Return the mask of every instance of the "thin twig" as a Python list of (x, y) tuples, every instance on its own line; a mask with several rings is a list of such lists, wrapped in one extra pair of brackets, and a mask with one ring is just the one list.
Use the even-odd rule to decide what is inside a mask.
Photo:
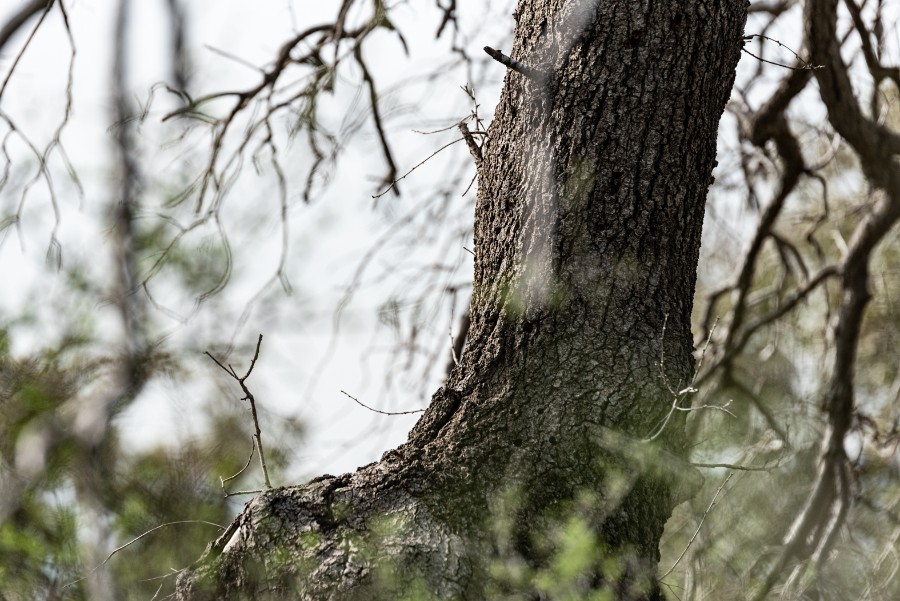
[(743, 40), (748, 41), (754, 38), (770, 41), (785, 49), (789, 52), (801, 63), (802, 67), (793, 67), (764, 59), (742, 48), (744, 52), (763, 62), (777, 66), (783, 67), (792, 70), (813, 70), (822, 68), (824, 65), (812, 65), (807, 61), (802, 58), (799, 54), (786, 45), (776, 39), (760, 34), (749, 34), (744, 36)]
[(740, 471), (769, 471), (778, 466), (762, 467), (752, 467), (726, 463), (705, 463), (691, 462), (690, 465), (694, 467), (703, 468), (725, 468)]
[(711, 341), (715, 328), (715, 324), (709, 334), (702, 350), (700, 359), (696, 367), (690, 384), (676, 392), (669, 381), (664, 370), (664, 345), (668, 314), (665, 314), (662, 328), (660, 344), (660, 376), (673, 398), (669, 411), (655, 432), (648, 438), (644, 439), (644, 442), (651, 442), (661, 435), (675, 411), (692, 411), (702, 409), (717, 409), (736, 417), (732, 412), (727, 410), (730, 401), (723, 406), (707, 405), (696, 407), (682, 407), (678, 405), (681, 399), (699, 391), (694, 386), (701, 365)]
[(407, 411), (399, 412), (388, 412), (376, 409), (369, 406), (363, 403), (342, 389), (340, 392), (361, 406), (369, 410), (380, 414), (387, 415), (403, 415), (419, 413), (426, 411), (424, 409)]
[(377, 199), (383, 196), (393, 189), (398, 182), (404, 179), (417, 169), (423, 165), (429, 160), (448, 147), (461, 141), (465, 138), (458, 138), (446, 144), (435, 151), (400, 177), (393, 181), (385, 190), (378, 194), (372, 196), (373, 199)]
[[(704, 405), (693, 407), (680, 407), (676, 406), (675, 409), (682, 411), (693, 411), (703, 409), (714, 409), (719, 410), (737, 419), (737, 416), (731, 411), (727, 409), (734, 400), (730, 400), (724, 405)], [(683, 390), (680, 394), (686, 394), (698, 391), (691, 387), (690, 387)]]
[(743, 52), (762, 62), (791, 70), (808, 70), (817, 69), (821, 68), (821, 65), (817, 66), (810, 65), (806, 65), (801, 67), (795, 67), (781, 63), (776, 62), (765, 59), (751, 52), (745, 48), (741, 48), (742, 52)]
[[(263, 337), (260, 333), (257, 343), (254, 356), (246, 373), (243, 377), (238, 376), (233, 367), (229, 364), (227, 367), (220, 362), (207, 351), (204, 353), (209, 357), (222, 369), (234, 378), (239, 384), (245, 396), (240, 400), (249, 400), (251, 411), (255, 429), (255, 436), (257, 447), (259, 451), (260, 463), (264, 476), (266, 489), (272, 488), (267, 469), (267, 465), (265, 459), (263, 446), (261, 440), (261, 434), (255, 400), (253, 395), (245, 384), (246, 380), (252, 372), (259, 355)], [(234, 494), (245, 494), (243, 493), (231, 493)]]
[(183, 524), (205, 524), (217, 527), (221, 530), (225, 530), (225, 526), (204, 520), (181, 520), (166, 523), (159, 525), (144, 532), (138, 536), (118, 547), (109, 553), (105, 559), (86, 574), (80, 578), (65, 585), (60, 590), (64, 590), (73, 586), (89, 577), (108, 562), (115, 554), (156, 531), (168, 526)]
[(720, 493), (721, 493), (725, 486), (734, 474), (731, 471), (717, 490), (710, 504), (704, 513), (695, 531), (682, 552), (669, 570), (658, 579), (660, 581), (666, 578), (673, 571), (684, 556), (698, 535), (705, 519), (715, 505)]
[(251, 62), (236, 55), (215, 47), (208, 44), (204, 44), (204, 47), (208, 50), (223, 57), (249, 68), (264, 75), (266, 74), (265, 70), (256, 65)]
[(256, 448), (256, 441), (254, 437), (251, 437), (251, 450), (246, 463), (238, 472), (226, 478), (220, 478), (221, 487), (225, 498), (231, 495), (225, 488), (225, 483), (240, 476), (245, 471), (252, 461), (253, 456)]
[[(400, 196), (399, 188), (396, 185), (399, 180), (395, 178), (397, 172), (397, 168), (387, 138), (381, 114), (378, 106), (379, 96), (375, 86), (375, 82), (367, 66), (362, 57), (361, 45), (357, 44), (354, 48), (354, 57), (362, 72), (362, 76), (369, 92), (369, 97), (373, 120), (377, 131), (379, 140), (381, 144), (383, 155), (389, 167), (389, 172), (383, 181), (392, 181), (389, 190), (393, 189), (396, 196)], [(336, 52), (338, 47), (335, 43)]]

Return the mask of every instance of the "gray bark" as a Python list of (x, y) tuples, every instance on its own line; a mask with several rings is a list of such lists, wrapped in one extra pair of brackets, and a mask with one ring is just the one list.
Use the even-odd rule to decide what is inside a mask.
[(540, 73), (532, 78), (509, 71), (480, 165), (475, 227), (475, 278), (466, 353), (404, 444), (351, 475), (324, 476), (304, 485), (265, 492), (251, 502), (193, 570), (178, 580), (178, 599), (387, 599), (402, 598), (481, 599), (514, 591), (490, 573), (491, 561), (516, 562), (535, 569), (548, 564), (555, 549), (535, 541), (576, 506), (617, 566), (615, 570), (597, 568), (580, 583), (584, 590), (608, 587), (618, 599), (661, 599), (656, 580), (659, 538), (673, 507), (689, 493), (693, 476), (683, 463), (683, 412), (666, 421), (676, 392), (689, 383), (693, 366), (690, 318), (705, 201), (714, 163), (717, 126), (734, 79), (746, 10), (745, 0), (685, 0), (680, 2), (520, 0), (512, 56)]

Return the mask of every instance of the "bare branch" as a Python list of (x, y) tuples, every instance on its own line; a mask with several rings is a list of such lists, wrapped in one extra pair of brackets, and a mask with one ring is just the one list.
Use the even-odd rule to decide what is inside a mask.
[(719, 496), (733, 475), (733, 473), (729, 473), (717, 490), (712, 499), (708, 507), (702, 516), (695, 531), (682, 552), (673, 564), (658, 580), (662, 580), (672, 573), (688, 551), (698, 535), (707, 516), (716, 504)]
[(106, 564), (114, 555), (151, 534), (163, 528), (175, 525), (188, 524), (204, 524), (216, 527), (221, 530), (225, 530), (225, 526), (204, 520), (180, 520), (161, 524), (144, 532), (138, 536), (121, 545), (110, 552), (104, 560), (79, 579), (66, 584), (60, 588), (63, 590), (67, 589), (84, 580)]
[(425, 411), (425, 409), (405, 411), (399, 412), (388, 412), (376, 409), (369, 406), (363, 403), (345, 391), (341, 390), (340, 392), (361, 406), (373, 412), (385, 415), (393, 416), (398, 415), (405, 415), (412, 414), (421, 413)]
[[(256, 446), (259, 451), (260, 463), (264, 476), (266, 489), (272, 488), (269, 478), (263, 446), (261, 440), (261, 433), (255, 399), (245, 382), (251, 374), (259, 356), (263, 335), (260, 333), (256, 346), (255, 352), (247, 371), (244, 376), (238, 376), (233, 367), (229, 364), (227, 367), (206, 350), (205, 354), (212, 360), (223, 370), (236, 380), (241, 388), (245, 396), (240, 400), (248, 400), (250, 405), (251, 412), (255, 430), (254, 438), (256, 442)], [(245, 494), (243, 493), (230, 493), (233, 494)]]

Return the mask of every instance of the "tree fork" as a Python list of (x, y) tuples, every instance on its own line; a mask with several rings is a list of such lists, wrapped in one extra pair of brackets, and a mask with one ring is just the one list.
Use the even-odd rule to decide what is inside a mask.
[(537, 571), (549, 564), (555, 550), (539, 540), (589, 497), (581, 516), (607, 555), (618, 558), (615, 574), (597, 569), (579, 584), (588, 588), (608, 587), (618, 599), (661, 599), (656, 580), (659, 539), (671, 510), (685, 495), (683, 412), (678, 412), (652, 444), (646, 441), (665, 420), (677, 391), (689, 384), (692, 370), (691, 312), (706, 193), (714, 164), (717, 126), (729, 94), (741, 48), (746, 8), (745, 0), (686, 0), (679, 2), (520, 0), (511, 60), (547, 76), (538, 81), (510, 72), (484, 147), (475, 217), (475, 274), (466, 352), (404, 444), (351, 475), (319, 477), (308, 484), (265, 492), (248, 504), (224, 537), (212, 544), (201, 562), (178, 580), (179, 599), (391, 599), (420, 589), (428, 598), (477, 599), (515, 584), (496, 581), (490, 562), (516, 560)]

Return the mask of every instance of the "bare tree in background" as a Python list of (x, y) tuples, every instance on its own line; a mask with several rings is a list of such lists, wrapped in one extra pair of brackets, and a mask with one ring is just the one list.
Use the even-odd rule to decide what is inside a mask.
[[(900, 594), (894, 550), (900, 537), (897, 446), (900, 440), (897, 291), (896, 223), (900, 198), (897, 16), (883, 0), (661, 3), (520, 0), (511, 57), (490, 48), (493, 70), (509, 69), (494, 120), (484, 131), (477, 111), (446, 130), (468, 146), (478, 175), (472, 295), (468, 313), (461, 311), (465, 285), (447, 280), (442, 265), (412, 277), (381, 310), (405, 364), (439, 368), (448, 350), (447, 321), (426, 310), (400, 309), (449, 292), (451, 317), (467, 324), (453, 344), (451, 371), (405, 444), (352, 474), (320, 477), (305, 485), (266, 491), (253, 500), (178, 580), (177, 598), (557, 598), (678, 599), (891, 599)], [(108, 380), (91, 423), (106, 449), (116, 446), (110, 420), (153, 378), (179, 361), (153, 340), (154, 280), (179, 259), (193, 231), (219, 230), (223, 249), (197, 297), (209, 300), (229, 283), (232, 261), (220, 217), (246, 162), (265, 166), (279, 193), (284, 251), (270, 281), (289, 292), (287, 211), (290, 180), (280, 126), (290, 122), (291, 137), (305, 139), (311, 160), (300, 194), (309, 202), (325, 188), (347, 138), (364, 126), (360, 118), (335, 133), (322, 126), (321, 104), (352, 71), (385, 167), (379, 193), (406, 194), (383, 91), (365, 53), (373, 32), (387, 32), (408, 47), (387, 6), (344, 0), (331, 23), (300, 23), (252, 87), (196, 95), (184, 70), (184, 20), (171, 1), (173, 74), (166, 91), (181, 103), (163, 118), (208, 133), (209, 151), (198, 174), (160, 213), (166, 225), (142, 231), (134, 218), (143, 198), (133, 124), (147, 117), (118, 90), (115, 119), (121, 187), (113, 213), (114, 301), (124, 328), (122, 351), (93, 361)], [(63, 421), (65, 401), (88, 387), (66, 362), (13, 359), (5, 350), (2, 392), (13, 408), (26, 407), (36, 381), (55, 402), (41, 412), (14, 411), (4, 426), (4, 462), (4, 516), (22, 532), (41, 522), (28, 494), (56, 486), (48, 468), (21, 469), (23, 441), (40, 439), (52, 449), (87, 440)], [(80, 505), (122, 517), (108, 473), (115, 456), (97, 454), (90, 445), (75, 479)], [(415, 209), (396, 222), (417, 241), (452, 223), (447, 200), (464, 189), (471, 162), (436, 190), (427, 220)], [(436, 1), (437, 37), (451, 40), (449, 56), (470, 71), (483, 67), (462, 43), (455, 0)], [(0, 50), (16, 31), (65, 12), (62, 2), (26, 2), (0, 30)], [(62, 590), (99, 599), (128, 581), (128, 570)], [(47, 159), (65, 153), (58, 134), (48, 145), (30, 144), (39, 165), (33, 177), (53, 190)], [(388, 246), (386, 237), (363, 260), (345, 298), (362, 293), (362, 275)], [(154, 262), (138, 266), (136, 240), (155, 245)], [(717, 132), (721, 142), (716, 182), (707, 202)], [(16, 190), (9, 153), (0, 191)], [(22, 135), (0, 104), (7, 140)], [(732, 76), (742, 49), (749, 67)], [(20, 212), (11, 211), (2, 224), (15, 227)], [(99, 547), (81, 560), (96, 566)], [(699, 250), (706, 209), (706, 251)], [(128, 2), (121, 2), (121, 36)]]

